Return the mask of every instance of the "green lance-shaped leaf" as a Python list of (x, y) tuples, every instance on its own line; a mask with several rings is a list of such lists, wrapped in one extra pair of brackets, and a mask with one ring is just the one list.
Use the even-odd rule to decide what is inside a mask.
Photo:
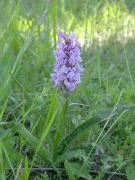
[(96, 124), (98, 122), (103, 122), (107, 119), (109, 118), (110, 119), (114, 119), (118, 116), (120, 112), (126, 109), (129, 109), (135, 106), (119, 106), (121, 105), (114, 107), (113, 109), (109, 109), (104, 111), (98, 112), (95, 116), (90, 118), (90, 119), (83, 123), (72, 131), (69, 135), (68, 135), (59, 143), (58, 150), (59, 150), (58, 153), (59, 154), (63, 153), (68, 145), (72, 143), (76, 138), (88, 130), (92, 127), (92, 125)]
[[(5, 123), (7, 122), (1, 122), (0, 125), (0, 127), (7, 127), (13, 129), (13, 130), (18, 132), (29, 144), (33, 149), (35, 151), (36, 151), (36, 147), (37, 147), (39, 142), (37, 138), (30, 133), (22, 124), (15, 122)], [(38, 152), (37, 152), (38, 154), (41, 158), (43, 160), (46, 162), (50, 161), (49, 158), (48, 154), (45, 148), (43, 146), (41, 147), (40, 148)]]
[(24, 169), (23, 176), (24, 180), (28, 180), (29, 176), (29, 172), (28, 168), (29, 168), (27, 156), (26, 155), (24, 162)]

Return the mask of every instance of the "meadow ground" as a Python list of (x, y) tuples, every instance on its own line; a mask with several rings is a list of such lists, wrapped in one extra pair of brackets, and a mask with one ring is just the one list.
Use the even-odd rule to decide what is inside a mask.
[[(44, 0), (7, 0), (1, 0), (0, 3), (0, 179), (14, 179), (18, 180), (37, 179), (92, 179), (101, 180), (112, 179), (117, 180), (122, 179), (135, 180), (135, 174), (135, 83), (135, 0)], [(61, 31), (67, 33), (71, 31), (76, 33), (81, 45), (81, 54), (83, 61), (84, 72), (81, 78), (81, 82), (75, 90), (68, 96), (68, 103), (54, 87), (50, 77), (55, 62), (54, 51), (57, 39), (57, 32)]]

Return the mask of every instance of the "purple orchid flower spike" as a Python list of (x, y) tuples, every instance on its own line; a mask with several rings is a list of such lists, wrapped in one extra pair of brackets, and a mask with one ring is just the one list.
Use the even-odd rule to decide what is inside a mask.
[(51, 75), (52, 81), (54, 82), (54, 86), (60, 89), (61, 89), (62, 92), (67, 95), (68, 94), (75, 89), (76, 85), (80, 83), (80, 77), (83, 71), (82, 65), (81, 64), (80, 49), (80, 45), (78, 41), (75, 33), (70, 33), (69, 36), (65, 35), (64, 33), (60, 32), (58, 35), (59, 40), (57, 44), (57, 49), (54, 53), (55, 59), (56, 57), (56, 62), (54, 67), (54, 71)]

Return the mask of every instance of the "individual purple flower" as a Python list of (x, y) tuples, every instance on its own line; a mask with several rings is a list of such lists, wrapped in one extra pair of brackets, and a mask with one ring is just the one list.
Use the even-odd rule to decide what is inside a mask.
[(56, 87), (60, 89), (65, 93), (67, 94), (75, 89), (76, 85), (80, 83), (80, 75), (82, 74), (83, 70), (82, 66), (81, 65), (80, 49), (80, 45), (78, 41), (75, 33), (70, 33), (68, 36), (61, 32), (58, 35), (59, 40), (57, 44), (57, 49), (54, 53), (55, 59), (56, 57), (56, 62), (54, 67), (54, 71), (52, 75), (51, 73), (52, 82), (53, 80), (55, 87)]

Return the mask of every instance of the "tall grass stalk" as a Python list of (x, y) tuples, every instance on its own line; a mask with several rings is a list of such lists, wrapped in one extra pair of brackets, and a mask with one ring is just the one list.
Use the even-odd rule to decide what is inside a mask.
[(54, 47), (56, 50), (56, 30), (57, 32), (56, 27), (56, 0), (53, 0), (52, 3), (52, 25), (53, 33)]

